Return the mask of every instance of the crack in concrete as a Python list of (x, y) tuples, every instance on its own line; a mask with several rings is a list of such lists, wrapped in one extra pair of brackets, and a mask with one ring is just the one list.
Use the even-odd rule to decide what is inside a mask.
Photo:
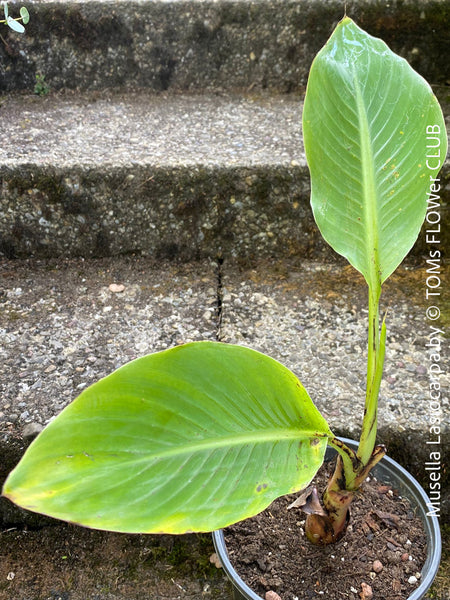
[(216, 341), (221, 341), (222, 337), (222, 329), (223, 307), (223, 269), (224, 259), (221, 257), (217, 257), (217, 289), (216, 312)]

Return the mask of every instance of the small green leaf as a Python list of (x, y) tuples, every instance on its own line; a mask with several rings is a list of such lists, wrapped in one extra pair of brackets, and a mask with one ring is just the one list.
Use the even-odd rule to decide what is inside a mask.
[(247, 348), (212, 342), (199, 342), (184, 345), (133, 361), (87, 389), (39, 435), (5, 483), (3, 494), (24, 508), (95, 528), (128, 532), (178, 533), (215, 530), (258, 513), (279, 496), (299, 490), (308, 484), (322, 464), (330, 429), (293, 373), (273, 359)]
[(20, 10), (20, 14), (22, 18), (22, 21), (24, 25), (28, 24), (29, 22), (30, 16), (29, 18), (29, 13), (26, 7), (21, 7)]
[(4, 12), (4, 16), (6, 21), (8, 20), (9, 11), (8, 7), (8, 3), (6, 1), (3, 5)]
[(19, 33), (24, 33), (25, 29), (23, 25), (11, 17), (7, 17), (7, 25), (13, 30)]

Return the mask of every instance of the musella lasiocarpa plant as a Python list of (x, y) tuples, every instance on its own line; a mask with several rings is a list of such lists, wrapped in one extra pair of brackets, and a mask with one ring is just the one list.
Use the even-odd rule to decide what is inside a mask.
[(13, 18), (9, 14), (8, 3), (3, 1), (2, 5), (4, 14), (4, 19), (0, 19), (0, 24), (5, 24), (9, 27), (16, 32), (20, 33), (24, 33), (25, 29), (24, 25), (28, 24), (29, 20), (29, 13), (26, 7), (22, 6), (19, 11), (20, 17)]
[[(312, 63), (303, 111), (304, 144), (311, 177), (311, 206), (322, 237), (364, 276), (368, 292), (368, 343), (365, 406), (358, 450), (354, 451), (336, 437), (295, 375), (274, 359), (248, 348), (216, 342), (190, 343), (137, 359), (88, 388), (39, 434), (5, 483), (3, 494), (24, 508), (95, 528), (126, 532), (179, 533), (216, 530), (259, 513), (279, 496), (303, 490), (299, 503), (308, 514), (305, 531), (312, 542), (323, 545), (339, 540), (347, 527), (350, 503), (367, 474), (385, 453), (385, 448), (376, 444), (377, 410), (386, 343), (386, 325), (379, 308), (382, 286), (413, 246), (425, 217), (430, 179), (438, 175), (427, 163), (426, 130), (432, 125), (444, 155), (447, 145), (445, 126), (440, 107), (427, 82), (380, 40), (368, 35), (346, 16)], [(338, 450), (337, 466), (320, 500), (314, 488), (307, 488), (323, 462), (327, 444)]]

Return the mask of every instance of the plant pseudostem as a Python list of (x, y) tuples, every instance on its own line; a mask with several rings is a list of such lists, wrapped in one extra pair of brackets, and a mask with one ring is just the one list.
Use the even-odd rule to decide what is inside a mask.
[(440, 123), (442, 142), (446, 149), (445, 127), (439, 105), (427, 83), (402, 59), (390, 51), (384, 42), (368, 35), (348, 18), (344, 18), (313, 62), (308, 83), (303, 116), (305, 149), (311, 174), (311, 202), (315, 218), (323, 237), (364, 276), (368, 285), (368, 346), (365, 408), (359, 446), (351, 461), (345, 457), (353, 451), (334, 445), (339, 453), (336, 469), (323, 495), (324, 514), (308, 515), (306, 529), (309, 540), (319, 544), (327, 544), (341, 538), (348, 523), (348, 509), (354, 494), (370, 470), (385, 454), (384, 448), (376, 445), (378, 399), (385, 355), (386, 327), (384, 318), (380, 327), (379, 304), (382, 284), (404, 258), (416, 239), (426, 212), (426, 194), (430, 173), (426, 166), (424, 133), (429, 123)]

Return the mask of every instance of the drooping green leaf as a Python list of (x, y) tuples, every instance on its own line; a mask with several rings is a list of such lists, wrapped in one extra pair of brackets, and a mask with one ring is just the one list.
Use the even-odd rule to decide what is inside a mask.
[(39, 435), (5, 483), (3, 493), (22, 507), (66, 520), (101, 529), (131, 532), (177, 533), (213, 530), (258, 513), (279, 496), (300, 489), (308, 484), (322, 463), (330, 430), (294, 374), (273, 359), (247, 348), (211, 342), (198, 342), (177, 347), (133, 361), (87, 389)]
[(29, 13), (26, 7), (21, 7), (20, 10), (20, 16), (21, 14), (23, 24), (28, 24), (29, 22), (30, 16), (29, 18)]
[[(384, 42), (367, 34), (346, 16), (339, 24), (325, 46), (316, 57), (311, 68), (303, 112), (303, 126), (305, 149), (311, 175), (311, 202), (315, 219), (322, 234), (335, 251), (346, 257), (352, 265), (362, 273), (374, 291), (394, 271), (415, 242), (425, 216), (427, 195), (431, 178), (437, 178), (436, 159), (427, 163), (427, 143), (436, 145), (442, 165), (447, 149), (446, 129), (440, 107), (428, 84), (405, 61), (390, 50)], [(427, 140), (430, 131), (436, 132), (432, 141)]]
[(19, 33), (24, 33), (25, 29), (23, 25), (11, 17), (9, 16), (6, 21), (8, 26), (13, 30)]

